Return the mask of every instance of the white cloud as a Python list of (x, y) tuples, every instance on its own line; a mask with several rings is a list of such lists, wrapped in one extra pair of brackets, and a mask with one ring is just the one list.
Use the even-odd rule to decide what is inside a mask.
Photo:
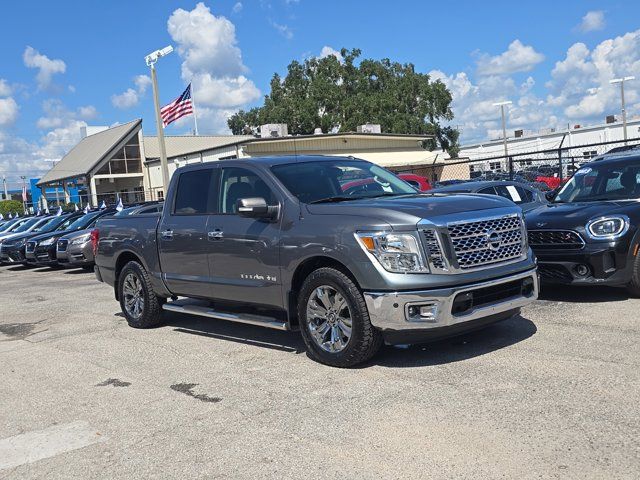
[[(605, 115), (616, 114), (620, 111), (620, 96), (619, 87), (608, 84), (610, 79), (623, 76), (633, 75), (640, 79), (640, 29), (602, 42), (590, 50), (584, 43), (576, 43), (568, 48), (564, 58), (556, 62), (550, 73), (550, 80), (539, 86), (531, 75), (523, 81), (519, 75), (517, 83), (512, 73), (521, 69), (495, 69), (511, 73), (487, 75), (487, 70), (479, 72), (474, 80), (465, 72), (449, 74), (437, 70), (430, 72), (432, 80), (440, 79), (447, 85), (453, 96), (452, 107), (455, 117), (451, 124), (462, 129), (462, 143), (500, 137), (500, 113), (493, 103), (510, 99), (513, 103), (508, 109), (507, 125), (509, 130), (520, 128), (527, 130), (537, 130), (543, 128), (565, 128), (568, 123), (592, 124), (603, 123)], [(632, 81), (625, 84), (625, 94), (629, 116), (640, 114), (640, 81)], [(500, 62), (490, 62), (494, 67)]]
[(137, 75), (134, 79), (135, 89), (129, 88), (124, 92), (120, 94), (115, 94), (111, 96), (111, 102), (114, 107), (121, 109), (126, 109), (134, 107), (139, 103), (141, 98), (146, 92), (151, 83), (151, 78), (146, 75)]
[(217, 77), (234, 76), (246, 73), (247, 69), (243, 63), (240, 49), (237, 45), (234, 24), (222, 15), (217, 17), (202, 3), (198, 3), (194, 9), (189, 12), (179, 8), (173, 12), (168, 21), (168, 31), (172, 38), (178, 45), (178, 53), (184, 60), (182, 66), (182, 73), (183, 79), (188, 80), (194, 75), (201, 72), (208, 72)]
[(10, 96), (12, 93), (12, 89), (5, 79), (0, 79), (0, 97)]
[(533, 47), (522, 44), (521, 40), (515, 39), (508, 47), (506, 51), (496, 56), (491, 56), (487, 54), (482, 54), (477, 61), (477, 73), (480, 75), (506, 75), (518, 72), (525, 72), (530, 71), (538, 64), (544, 60), (544, 55), (535, 51)]
[(324, 58), (332, 55), (335, 56), (341, 63), (343, 60), (343, 58), (340, 52), (329, 46), (324, 46), (321, 51), (319, 57), (320, 58)]
[(587, 12), (583, 18), (581, 24), (577, 27), (579, 31), (586, 32), (601, 30), (605, 28), (605, 23), (604, 12), (600, 10), (595, 11), (591, 11)]
[[(191, 12), (178, 8), (171, 15), (168, 21), (168, 31), (177, 46), (177, 52), (183, 60), (181, 70), (184, 83), (192, 82), (194, 99), (196, 103), (199, 128), (204, 132), (227, 132), (226, 119), (238, 109), (260, 98), (261, 92), (247, 76), (248, 68), (243, 64), (241, 51), (237, 43), (234, 24), (223, 16), (216, 16), (202, 3), (198, 3)], [(182, 123), (176, 121), (178, 128)]]
[(44, 101), (42, 106), (44, 115), (37, 120), (36, 125), (39, 130), (44, 130), (60, 128), (76, 120), (91, 120), (97, 116), (97, 112), (94, 106), (89, 105), (80, 107), (75, 111), (71, 111), (66, 107), (60, 99), (49, 99)]
[(50, 59), (30, 46), (27, 46), (23, 54), (23, 62), (26, 67), (38, 69), (36, 77), (39, 89), (43, 90), (48, 89), (51, 85), (53, 75), (66, 72), (66, 66), (65, 62), (59, 59)]
[(8, 126), (13, 124), (17, 118), (19, 108), (16, 102), (13, 98), (9, 97), (7, 98), (0, 98), (0, 126)]
[(288, 40), (292, 39), (293, 37), (293, 33), (290, 27), (284, 24), (279, 24), (273, 21), (269, 22), (275, 30), (281, 35)]
[(232, 13), (237, 14), (241, 12), (243, 8), (243, 4), (240, 2), (236, 2), (232, 8)]

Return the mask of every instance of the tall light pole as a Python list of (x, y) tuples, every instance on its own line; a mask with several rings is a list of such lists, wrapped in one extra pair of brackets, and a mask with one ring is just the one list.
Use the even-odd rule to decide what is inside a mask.
[(493, 103), (493, 106), (499, 106), (501, 110), (502, 124), (503, 136), (504, 156), (506, 161), (508, 162), (508, 152), (507, 143), (506, 128), (505, 111), (504, 107), (512, 104), (512, 101), (505, 101), (501, 102)]
[(26, 190), (26, 176), (19, 176), (22, 180), (22, 184), (23, 184), (22, 189), (23, 207), (24, 212), (25, 210), (25, 214), (27, 213), (27, 209), (26, 205), (27, 203)]
[(160, 111), (159, 95), (155, 65), (160, 58), (169, 54), (173, 51), (173, 47), (170, 45), (162, 49), (154, 51), (145, 57), (146, 64), (150, 67), (153, 91), (154, 102), (157, 130), (157, 134), (160, 153), (160, 159), (163, 184), (163, 192), (165, 199), (167, 193), (169, 181), (169, 175), (168, 166), (163, 128)]
[(6, 177), (4, 174), (2, 178), (3, 184), (4, 196), (4, 200), (9, 200), (8, 191), (7, 186)]
[(625, 76), (627, 77), (618, 78), (610, 80), (610, 84), (620, 84), (621, 100), (621, 108), (623, 124), (623, 135), (625, 146), (627, 143), (627, 128), (626, 113), (624, 93), (624, 82), (627, 81), (633, 80), (636, 78), (633, 76)]

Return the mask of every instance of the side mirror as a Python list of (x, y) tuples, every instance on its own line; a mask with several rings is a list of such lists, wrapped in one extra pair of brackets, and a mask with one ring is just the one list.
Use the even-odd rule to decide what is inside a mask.
[(266, 202), (264, 198), (258, 197), (254, 197), (250, 198), (242, 198), (237, 200), (236, 205), (236, 211), (239, 216), (249, 218), (267, 218), (271, 219), (276, 217), (278, 212), (278, 206), (269, 206)]
[(556, 190), (551, 190), (547, 192), (545, 192), (545, 198), (550, 202), (554, 200), (558, 192), (558, 189), (554, 189)]

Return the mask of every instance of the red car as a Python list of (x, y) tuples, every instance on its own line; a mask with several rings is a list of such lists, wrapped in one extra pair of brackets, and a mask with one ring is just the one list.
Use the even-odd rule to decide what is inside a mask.
[[(433, 188), (426, 177), (413, 174), (406, 174), (402, 173), (397, 175), (401, 179), (408, 183), (419, 191), (427, 191)], [(373, 178), (366, 178), (368, 179), (356, 180), (346, 183), (341, 186), (343, 192), (347, 193), (356, 187), (360, 187), (371, 184), (375, 184)]]

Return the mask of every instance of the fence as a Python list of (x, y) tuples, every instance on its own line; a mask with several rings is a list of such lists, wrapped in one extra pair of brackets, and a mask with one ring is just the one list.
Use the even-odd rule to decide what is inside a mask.
[(526, 182), (534, 182), (541, 177), (558, 179), (555, 183), (560, 184), (566, 179), (571, 177), (580, 166), (605, 153), (636, 146), (640, 147), (640, 138), (633, 139), (596, 143), (574, 146), (565, 146), (551, 149), (520, 151), (512, 153), (508, 152), (508, 156), (501, 155), (478, 158), (452, 159), (436, 165), (412, 167), (397, 167), (392, 169), (397, 173), (412, 173), (426, 177), (434, 183), (450, 180), (504, 180), (508, 179)]

